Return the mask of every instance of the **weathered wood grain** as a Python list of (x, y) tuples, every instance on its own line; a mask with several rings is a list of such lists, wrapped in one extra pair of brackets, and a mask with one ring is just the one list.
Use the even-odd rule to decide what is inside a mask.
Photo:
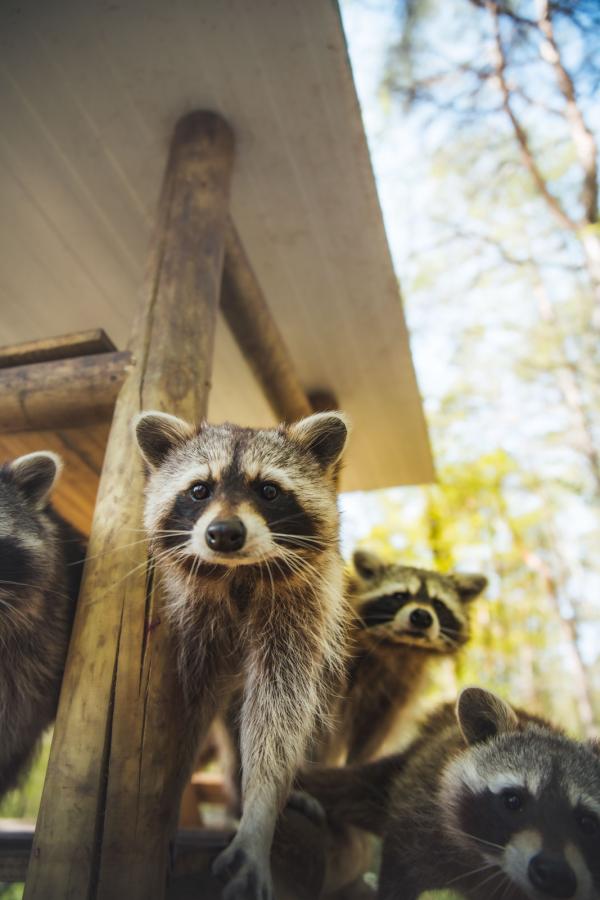
[(178, 803), (176, 757), (181, 741), (181, 700), (168, 636), (142, 533), (143, 477), (131, 430), (131, 416), (142, 408), (161, 408), (193, 420), (205, 413), (210, 380), (214, 334), (223, 259), (233, 145), (232, 133), (221, 119), (209, 112), (187, 115), (176, 127), (162, 193), (156, 241), (151, 262), (146, 301), (138, 317), (130, 346), (137, 364), (124, 383), (115, 408), (90, 539), (90, 548), (66, 671), (25, 892), (26, 900), (158, 900), (164, 898), (168, 841)]
[(36, 363), (96, 354), (113, 352), (117, 349), (103, 329), (83, 331), (6, 346), (0, 348), (0, 369)]
[(226, 251), (221, 292), (221, 308), (228, 325), (272, 408), (278, 420), (291, 422), (310, 414), (312, 410), (280, 332), (273, 318), (251, 264), (246, 254), (234, 225), (230, 220), (227, 232)]
[(0, 370), (0, 433), (10, 433), (33, 430), (54, 430), (110, 420), (118, 393), (131, 363), (131, 353), (124, 351), (28, 364)]

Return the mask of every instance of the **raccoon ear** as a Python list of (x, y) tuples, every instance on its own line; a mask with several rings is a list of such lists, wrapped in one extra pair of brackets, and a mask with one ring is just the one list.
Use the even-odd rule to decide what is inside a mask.
[(40, 451), (31, 453), (20, 457), (11, 462), (9, 467), (15, 482), (25, 495), (38, 509), (42, 509), (46, 504), (52, 488), (62, 469), (62, 460), (58, 455), (49, 451)]
[(344, 449), (348, 434), (348, 424), (344, 416), (338, 412), (327, 412), (314, 414), (288, 426), (288, 434), (291, 438), (313, 454), (324, 468), (328, 468), (338, 460)]
[(194, 428), (182, 419), (162, 412), (142, 412), (134, 419), (135, 433), (138, 446), (144, 459), (152, 469), (160, 466), (170, 451), (176, 446), (186, 441), (194, 435)]
[(483, 742), (500, 734), (516, 730), (518, 723), (517, 717), (510, 705), (491, 692), (477, 687), (467, 687), (460, 693), (456, 707), (456, 715), (460, 729), (468, 745)]
[(454, 584), (457, 589), (461, 599), (465, 603), (471, 602), (479, 596), (486, 587), (488, 583), (487, 577), (479, 574), (465, 573), (454, 573), (452, 577)]
[(381, 572), (383, 568), (383, 564), (377, 555), (372, 552), (367, 550), (359, 549), (354, 552), (353, 557), (353, 564), (357, 573), (362, 579), (367, 581), (374, 580)]

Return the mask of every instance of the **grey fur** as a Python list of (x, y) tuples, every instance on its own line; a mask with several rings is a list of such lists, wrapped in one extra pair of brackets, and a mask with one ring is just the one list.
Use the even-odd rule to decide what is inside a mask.
[(0, 467), (0, 796), (15, 785), (32, 755), (43, 730), (54, 721), (78, 588), (84, 551), (76, 533), (48, 504), (48, 498), (61, 467), (61, 461), (55, 454), (42, 452), (26, 455)]
[[(330, 691), (343, 669), (346, 621), (339, 551), (335, 475), (348, 430), (338, 413), (316, 415), (289, 426), (261, 430), (203, 424), (196, 430), (183, 421), (158, 413), (143, 413), (135, 423), (139, 447), (150, 469), (146, 498), (145, 523), (166, 589), (168, 615), (178, 647), (179, 668), (188, 701), (190, 742), (182, 751), (182, 778), (188, 777), (198, 743), (216, 713), (224, 710), (233, 691), (243, 690), (239, 727), (242, 765), (243, 816), (235, 839), (216, 862), (215, 872), (229, 880), (223, 897), (263, 900), (272, 896), (269, 855), (276, 817), (289, 792), (291, 782), (316, 719), (327, 709)], [(211, 549), (207, 537), (210, 524), (233, 519), (243, 522), (248, 538), (240, 550), (227, 555)], [(280, 496), (295, 504), (296, 513), (268, 522), (257, 501), (257, 485), (278, 484)], [(188, 507), (194, 484), (206, 493), (196, 519)], [(294, 535), (294, 523), (303, 522), (303, 534)]]
[[(573, 900), (597, 900), (600, 896), (600, 758), (593, 742), (577, 742), (546, 721), (510, 707), (492, 693), (471, 687), (462, 694), (456, 709), (448, 704), (435, 711), (423, 725), (419, 735), (405, 752), (362, 766), (308, 772), (299, 783), (318, 798), (333, 821), (366, 828), (384, 836), (379, 900), (416, 900), (423, 891), (452, 887), (471, 900), (487, 900), (495, 889), (507, 900), (543, 900), (549, 896), (569, 897)], [(572, 892), (552, 893), (540, 890), (531, 883), (528, 868), (536, 854), (547, 852), (571, 867), (575, 879)], [(525, 796), (523, 812), (505, 810), (501, 797), (516, 790)], [(579, 822), (583, 814), (596, 830), (591, 836), (583, 833)]]

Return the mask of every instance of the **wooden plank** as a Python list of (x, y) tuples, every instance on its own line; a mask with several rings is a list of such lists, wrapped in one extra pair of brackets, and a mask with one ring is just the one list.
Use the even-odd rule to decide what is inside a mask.
[(124, 351), (46, 362), (34, 363), (0, 370), (0, 433), (9, 433), (32, 430), (54, 430), (110, 420), (117, 396), (131, 361), (131, 353)]
[(193, 420), (201, 417), (206, 409), (223, 256), (233, 145), (230, 129), (213, 113), (196, 113), (183, 118), (176, 129), (164, 183), (146, 301), (138, 318), (130, 346), (137, 364), (126, 379), (117, 402), (105, 458), (90, 540), (89, 554), (66, 669), (25, 893), (27, 900), (162, 900), (165, 889), (168, 839), (176, 820), (182, 770), (177, 755), (182, 745), (182, 705), (169, 638), (142, 537), (143, 475), (131, 432), (131, 416), (142, 408), (163, 408)]
[(221, 308), (228, 325), (270, 404), (278, 420), (291, 422), (308, 415), (313, 411), (299, 380), (280, 332), (272, 316), (260, 286), (233, 223), (230, 220), (227, 232), (226, 251), (221, 292)]
[(103, 329), (81, 331), (59, 336), (0, 347), (0, 369), (8, 368), (36, 363), (53, 361), (116, 351), (116, 347)]

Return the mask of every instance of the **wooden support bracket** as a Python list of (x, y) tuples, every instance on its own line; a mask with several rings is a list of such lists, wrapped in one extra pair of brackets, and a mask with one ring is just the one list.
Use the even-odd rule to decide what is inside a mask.
[(182, 733), (182, 705), (169, 635), (162, 614), (162, 600), (148, 559), (142, 529), (143, 476), (131, 429), (131, 417), (142, 408), (162, 409), (196, 421), (206, 414), (227, 224), (229, 187), (233, 158), (233, 138), (227, 125), (213, 113), (192, 113), (177, 123), (160, 200), (159, 218), (145, 304), (139, 315), (129, 347), (137, 364), (128, 374), (116, 404), (93, 521), (88, 556), (68, 659), (24, 896), (26, 900), (164, 900), (168, 842), (176, 821), (181, 777), (176, 761)]
[(249, 364), (278, 420), (291, 422), (312, 413), (311, 405), (299, 380), (280, 332), (266, 302), (261, 288), (233, 223), (229, 221), (226, 237), (226, 251), (221, 292), (221, 308), (230, 329), (242, 353)]

